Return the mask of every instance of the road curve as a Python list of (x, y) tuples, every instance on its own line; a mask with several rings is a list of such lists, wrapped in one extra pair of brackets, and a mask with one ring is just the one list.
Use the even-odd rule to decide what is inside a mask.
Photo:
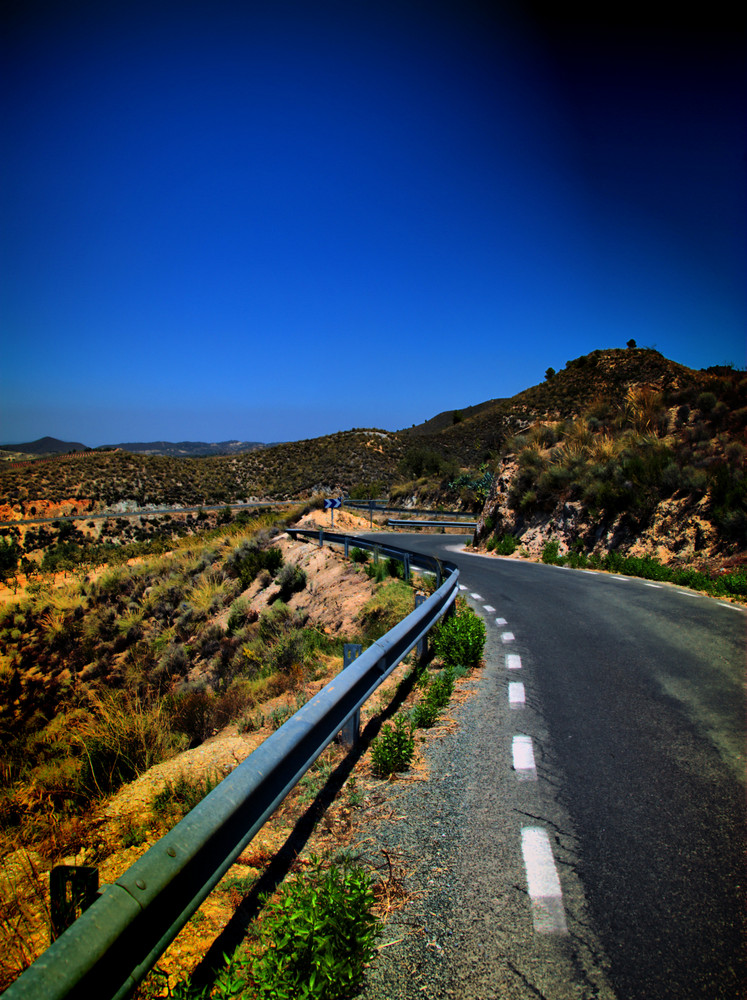
[[(512, 917), (516, 937), (525, 941), (521, 958), (504, 929), (483, 935), (482, 958), (469, 978), (456, 953), (434, 996), (460, 995), (459, 977), (469, 996), (614, 996), (623, 1000), (723, 1000), (743, 997), (747, 976), (744, 947), (747, 888), (745, 817), (745, 610), (681, 588), (621, 577), (464, 553), (459, 536), (377, 535), (371, 537), (453, 560), (460, 568), (464, 594), (488, 624), (487, 666), (472, 712), (497, 749), (494, 757), (485, 743), (478, 763), (458, 754), (452, 764), (462, 768), (470, 810), (459, 804), (458, 835), (465, 855), (473, 847), (484, 861), (512, 872), (506, 881), (473, 873), (449, 898), (455, 935), (464, 934), (469, 892), (491, 893), (496, 915), (515, 906), (515, 889), (521, 882), (523, 915)], [(543, 859), (544, 836), (555, 859), (554, 877)], [(481, 803), (491, 803), (491, 818), (478, 830)], [(555, 978), (543, 983), (541, 963), (556, 967)], [(583, 937), (588, 945), (583, 963), (574, 950)], [(500, 969), (514, 969), (513, 986)]]

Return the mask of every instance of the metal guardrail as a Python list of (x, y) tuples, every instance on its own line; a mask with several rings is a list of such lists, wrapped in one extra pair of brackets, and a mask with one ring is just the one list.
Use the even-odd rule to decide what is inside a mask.
[(389, 506), (381, 503), (365, 501), (356, 501), (344, 500), (344, 506), (367, 511), (370, 509), (376, 512), (395, 513), (412, 513), (418, 515), (437, 515), (449, 517), (474, 517), (474, 512), (458, 511), (451, 511), (424, 509), (419, 509), (407, 507)]
[[(181, 821), (109, 887), (2, 995), (6, 1000), (124, 1000), (146, 974), (301, 777), (397, 665), (424, 637), (457, 598), (459, 573), (455, 565), (388, 546), (379, 550), (396, 558), (410, 557), (438, 574), (439, 588), (392, 630), (369, 647), (266, 740)], [(376, 543), (326, 532), (326, 541), (374, 547)], [(318, 532), (290, 529), (289, 534), (318, 536)], [(449, 575), (440, 583), (444, 570)]]
[(432, 520), (400, 519), (390, 519), (387, 520), (387, 525), (391, 527), (434, 527), (438, 528), (443, 527), (472, 529), (473, 531), (477, 526), (477, 521), (454, 521)]

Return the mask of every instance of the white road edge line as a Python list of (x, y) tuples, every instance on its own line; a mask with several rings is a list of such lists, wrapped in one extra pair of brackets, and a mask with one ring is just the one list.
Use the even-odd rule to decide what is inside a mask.
[(521, 657), (517, 654), (507, 654), (506, 659), (506, 668), (510, 670), (521, 669), (522, 665), (521, 661)]
[(741, 610), (740, 605), (733, 604), (726, 602), (718, 602), (719, 605), (728, 608), (736, 610)]
[(650, 587), (656, 589), (662, 589), (660, 585), (653, 583), (645, 583), (645, 586)]
[(482, 602), (484, 599), (480, 594), (476, 593), (471, 593), (471, 595), (470, 595), (474, 600)]
[(514, 641), (515, 637), (513, 633), (508, 631), (501, 634), (502, 643), (506, 643)]
[(536, 764), (534, 754), (533, 745), (531, 737), (524, 735), (514, 735), (512, 742), (512, 749), (513, 767), (517, 775), (517, 778), (521, 780), (537, 780)]
[(547, 831), (540, 827), (526, 827), (521, 829), (522, 851), (526, 874), (528, 890), (532, 905), (532, 916), (535, 933), (543, 934), (567, 934), (568, 930), (560, 883)]
[(496, 609), (492, 606), (487, 604), (484, 606), (484, 610), (489, 613), (494, 613)]
[(525, 691), (524, 684), (520, 682), (509, 682), (508, 688), (509, 704), (511, 708), (523, 708), (525, 704)]
[(507, 624), (507, 620), (503, 617), (499, 617), (495, 619), (495, 621), (496, 625), (503, 626)]

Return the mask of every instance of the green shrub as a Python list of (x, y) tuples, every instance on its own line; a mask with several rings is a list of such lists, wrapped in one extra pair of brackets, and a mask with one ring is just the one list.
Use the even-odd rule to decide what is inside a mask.
[(295, 1000), (299, 998), (326, 1000), (341, 1000), (354, 994), (361, 984), (365, 966), (373, 956), (373, 943), (379, 931), (379, 925), (373, 913), (374, 897), (369, 876), (360, 868), (340, 869), (333, 865), (325, 870), (317, 861), (310, 870), (300, 874), (283, 886), (277, 898), (266, 905), (262, 918), (261, 939), (263, 951), (251, 967), (251, 977), (257, 997), (267, 1000)]
[(300, 566), (287, 564), (280, 569), (275, 581), (280, 587), (280, 599), (286, 601), (295, 593), (304, 589), (307, 584), (307, 577), (305, 572)]
[(358, 547), (353, 547), (350, 553), (351, 560), (355, 563), (365, 564), (369, 559), (369, 552)]
[(379, 561), (365, 566), (365, 572), (371, 579), (378, 583), (383, 583), (389, 576), (386, 560), (379, 560)]
[(239, 598), (232, 603), (227, 621), (227, 631), (230, 636), (239, 631), (246, 623), (249, 610), (249, 607), (245, 599)]
[(481, 660), (486, 639), (486, 630), (484, 622), (472, 611), (463, 599), (457, 598), (455, 612), (440, 621), (432, 631), (433, 647), (436, 655), (448, 666), (476, 666)]
[(438, 721), (440, 710), (436, 704), (424, 698), (414, 706), (410, 714), (411, 721), (413, 728), (427, 729), (432, 727)]
[(412, 725), (416, 728), (429, 728), (435, 724), (441, 711), (448, 703), (453, 690), (456, 672), (453, 667), (447, 667), (427, 682), (425, 695), (414, 707), (411, 713)]
[(384, 778), (392, 773), (406, 770), (409, 766), (414, 755), (414, 741), (411, 722), (403, 713), (396, 716), (393, 724), (385, 723), (379, 735), (371, 743), (371, 755), (374, 772)]
[(548, 540), (544, 545), (541, 558), (543, 563), (559, 565), (564, 561), (559, 554), (559, 540)]
[(264, 550), (257, 539), (243, 542), (228, 558), (225, 564), (225, 569), (234, 576), (238, 576), (241, 583), (242, 589), (247, 589), (264, 568), (272, 574), (276, 574), (282, 565), (283, 559), (280, 549), (273, 547)]
[(518, 541), (514, 535), (504, 535), (495, 541), (494, 550), (497, 553), (501, 555), (510, 555), (514, 553), (518, 546)]

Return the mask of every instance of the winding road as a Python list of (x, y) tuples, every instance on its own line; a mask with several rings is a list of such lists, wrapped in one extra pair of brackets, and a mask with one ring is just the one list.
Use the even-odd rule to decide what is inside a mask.
[(430, 782), (407, 790), (409, 820), (388, 834), (423, 859), (432, 873), (421, 908), (429, 928), (422, 941), (391, 946), (392, 967), (375, 970), (371, 996), (457, 996), (461, 998), (617, 998), (621, 1000), (735, 1000), (746, 995), (745, 922), (747, 895), (745, 808), (745, 609), (674, 586), (468, 553), (461, 536), (377, 535), (370, 538), (449, 559), (459, 565), (463, 594), (487, 624), (486, 667), (474, 696), (462, 708), (460, 732), (440, 747)]

